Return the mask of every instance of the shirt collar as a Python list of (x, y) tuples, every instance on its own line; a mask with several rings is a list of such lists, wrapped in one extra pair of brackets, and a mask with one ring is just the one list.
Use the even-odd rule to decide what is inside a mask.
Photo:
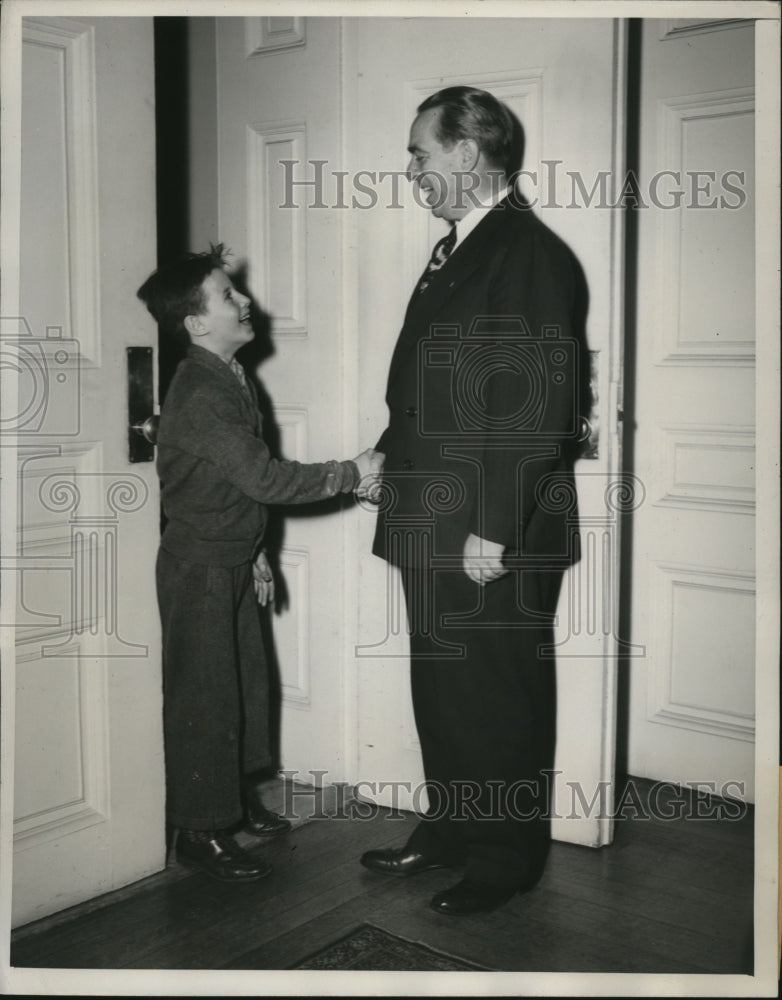
[(507, 197), (508, 193), (507, 189), (498, 192), (487, 199), (478, 203), (462, 219), (455, 222), (456, 238), (454, 249), (460, 245), (494, 207)]
[(216, 353), (191, 342), (188, 346), (186, 356), (210, 367), (217, 370), (227, 371), (231, 371), (231, 364), (226, 362)]
[(213, 370), (224, 373), (232, 380), (236, 380), (244, 394), (252, 401), (253, 393), (242, 365), (233, 356), (229, 362), (225, 362), (219, 355), (191, 342), (187, 349), (187, 357)]

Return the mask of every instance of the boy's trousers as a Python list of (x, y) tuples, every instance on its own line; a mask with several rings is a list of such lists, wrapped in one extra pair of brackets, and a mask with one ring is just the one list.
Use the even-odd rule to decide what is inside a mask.
[(221, 830), (242, 820), (241, 776), (270, 765), (268, 722), (268, 675), (250, 562), (229, 568), (191, 563), (160, 548), (157, 564), (157, 588), (163, 635), (164, 728), (168, 824), (180, 828), (198, 830)]

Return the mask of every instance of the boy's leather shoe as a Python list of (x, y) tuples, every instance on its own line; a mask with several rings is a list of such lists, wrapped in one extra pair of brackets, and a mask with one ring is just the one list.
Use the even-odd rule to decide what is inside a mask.
[(291, 829), (290, 821), (272, 812), (265, 807), (262, 800), (262, 791), (259, 782), (251, 777), (244, 780), (243, 797), (245, 809), (245, 818), (244, 831), (258, 837), (273, 837), (283, 834)]
[(365, 867), (378, 873), (402, 876), (411, 876), (427, 870), (450, 867), (450, 865), (431, 856), (404, 847), (397, 849), (381, 849), (368, 851), (361, 856), (360, 863)]
[(464, 880), (449, 888), (435, 895), (430, 902), (430, 907), (439, 913), (450, 915), (467, 915), (475, 913), (489, 912), (502, 906), (510, 900), (517, 890), (513, 888), (509, 889), (501, 887), (471, 883)]
[(269, 875), (272, 869), (267, 862), (253, 857), (246, 852), (228, 835), (223, 832), (205, 831), (180, 831), (176, 845), (176, 857), (178, 862), (187, 866), (197, 868), (216, 879), (229, 882), (246, 882), (255, 881)]
[(268, 810), (258, 801), (251, 805), (248, 801), (247, 812), (247, 819), (244, 826), (245, 831), (255, 836), (262, 837), (273, 837), (283, 834), (291, 829), (290, 821)]

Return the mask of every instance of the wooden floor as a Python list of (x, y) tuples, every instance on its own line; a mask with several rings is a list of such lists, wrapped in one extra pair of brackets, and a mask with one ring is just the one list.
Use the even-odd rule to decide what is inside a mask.
[(258, 848), (273, 864), (274, 874), (258, 883), (229, 886), (176, 866), (127, 889), (13, 932), (11, 966), (62, 968), (213, 969), (286, 969), (364, 923), (495, 970), (542, 972), (752, 973), (753, 832), (751, 811), (740, 820), (688, 819), (619, 819), (613, 845), (597, 850), (555, 842), (543, 879), (531, 893), (513, 898), (505, 907), (488, 915), (457, 918), (439, 916), (425, 905), (433, 894), (459, 878), (454, 871), (431, 871), (403, 881), (372, 874), (357, 864), (360, 853), (369, 848), (403, 843), (413, 826), (413, 817), (380, 810), (370, 819), (319, 818), (303, 823), (279, 840)]

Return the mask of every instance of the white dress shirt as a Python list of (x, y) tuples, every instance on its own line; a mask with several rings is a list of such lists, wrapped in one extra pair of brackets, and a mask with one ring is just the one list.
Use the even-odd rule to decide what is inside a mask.
[(470, 210), (462, 219), (455, 222), (456, 238), (454, 250), (460, 245), (469, 234), (485, 217), (492, 208), (508, 196), (508, 190), (503, 190), (492, 196), (486, 201), (482, 201)]

